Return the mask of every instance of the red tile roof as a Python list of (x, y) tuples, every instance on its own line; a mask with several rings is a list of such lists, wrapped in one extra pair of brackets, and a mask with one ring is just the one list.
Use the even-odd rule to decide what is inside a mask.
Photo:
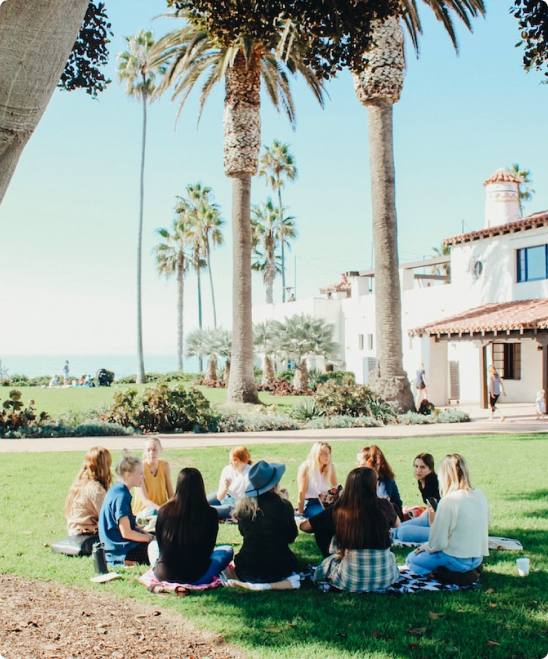
[(485, 185), (497, 182), (508, 182), (515, 183), (519, 186), (520, 182), (508, 169), (500, 168), (487, 179), (483, 184), (485, 187)]
[(338, 292), (347, 292), (351, 291), (351, 283), (347, 281), (347, 279), (344, 274), (339, 282), (321, 287), (320, 290), (321, 293)]
[(443, 241), (443, 245), (453, 245), (475, 241), (494, 236), (508, 234), (526, 230), (548, 226), (548, 211), (544, 211), (529, 215), (515, 222), (483, 229), (477, 231), (448, 238)]
[(533, 300), (516, 301), (501, 303), (493, 303), (465, 311), (455, 315), (408, 331), (409, 336), (426, 334), (430, 336), (470, 334), (478, 333), (519, 331), (520, 333), (527, 329), (548, 329), (548, 299), (535, 299)]

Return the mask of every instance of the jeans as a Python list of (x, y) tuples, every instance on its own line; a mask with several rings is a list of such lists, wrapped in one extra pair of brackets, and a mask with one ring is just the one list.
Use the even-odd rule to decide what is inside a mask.
[(441, 551), (430, 553), (424, 551), (418, 554), (413, 551), (407, 557), (406, 563), (410, 571), (415, 574), (421, 576), (426, 575), (442, 566), (454, 572), (467, 572), (476, 568), (482, 563), (482, 557), (464, 558), (459, 558), (451, 556)]
[(394, 538), (403, 542), (413, 542), (424, 543), (428, 541), (430, 532), (430, 525), (428, 512), (426, 512), (417, 517), (404, 522), (398, 527), (394, 529)]
[(323, 507), (320, 502), (318, 498), (314, 498), (310, 499), (306, 499), (304, 509), (304, 517), (308, 519), (318, 514), (323, 511)]
[(233, 550), (231, 546), (227, 545), (222, 545), (215, 548), (211, 555), (211, 563), (206, 573), (200, 579), (195, 582), (196, 585), (208, 584), (224, 570), (231, 561), (233, 557)]
[(206, 496), (209, 504), (214, 507), (217, 513), (220, 520), (225, 520), (231, 517), (232, 511), (235, 505), (235, 501), (233, 497), (229, 495), (225, 496), (222, 502), (217, 499), (216, 493), (213, 493)]

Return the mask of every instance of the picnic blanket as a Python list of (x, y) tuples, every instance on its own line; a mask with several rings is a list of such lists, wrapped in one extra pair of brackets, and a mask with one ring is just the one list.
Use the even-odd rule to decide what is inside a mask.
[[(500, 550), (523, 550), (522, 544), (516, 539), (493, 536), (489, 536), (488, 541), (488, 545), (489, 549)], [(393, 539), (392, 546), (399, 547), (417, 547), (424, 543), (412, 542), (405, 542), (397, 539)]]
[(155, 576), (152, 567), (149, 570), (139, 577), (139, 581), (147, 587), (150, 591), (155, 593), (172, 592), (176, 593), (179, 596), (185, 595), (188, 591), (201, 591), (216, 588), (222, 585), (221, 581), (219, 577), (214, 577), (211, 583), (199, 585), (175, 583), (176, 582), (159, 581)]
[[(480, 587), (479, 582), (466, 586), (459, 586), (455, 584), (445, 584), (430, 578), (422, 577), (412, 574), (406, 566), (399, 566), (400, 574), (399, 579), (388, 587), (384, 589), (379, 589), (363, 592), (369, 592), (382, 594), (387, 593), (395, 593), (399, 594), (410, 593), (415, 593), (423, 591), (437, 592), (475, 589)], [(329, 592), (331, 588), (330, 584), (325, 582), (321, 582), (316, 584), (322, 592)]]
[(223, 586), (230, 587), (238, 587), (250, 590), (258, 591), (273, 590), (291, 590), (300, 588), (301, 576), (293, 572), (288, 578), (281, 581), (270, 583), (256, 583), (238, 580), (232, 564), (222, 572), (220, 576)]

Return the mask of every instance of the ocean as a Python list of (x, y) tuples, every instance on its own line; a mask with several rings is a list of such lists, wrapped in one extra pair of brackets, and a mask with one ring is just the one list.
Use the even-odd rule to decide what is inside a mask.
[[(137, 369), (137, 355), (67, 355), (26, 355), (0, 356), (0, 368), (7, 371), (7, 375), (23, 374), (30, 377), (62, 375), (64, 362), (68, 359), (70, 367), (70, 377), (79, 378), (85, 373), (94, 376), (99, 369), (104, 368), (114, 372), (116, 379), (135, 374)], [(177, 359), (175, 355), (144, 355), (145, 372), (154, 372), (165, 373), (177, 370)], [(184, 359), (184, 371), (188, 373), (195, 373), (199, 371), (199, 362), (197, 357)]]

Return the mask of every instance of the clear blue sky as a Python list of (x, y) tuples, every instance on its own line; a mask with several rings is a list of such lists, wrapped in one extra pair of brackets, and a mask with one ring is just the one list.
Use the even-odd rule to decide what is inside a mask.
[[(25, 151), (0, 212), (0, 282), (1, 288), (0, 359), (15, 354), (79, 354), (132, 353), (135, 349), (135, 274), (141, 111), (137, 102), (127, 98), (116, 80), (116, 54), (125, 48), (122, 37), (152, 26), (157, 37), (176, 26), (175, 20), (151, 20), (164, 11), (164, 0), (117, 0), (108, 7), (114, 33), (109, 70), (113, 82), (96, 102), (81, 92), (56, 92), (43, 119)], [(460, 57), (456, 56), (448, 37), (424, 7), (420, 58), (407, 48), (408, 69), (402, 99), (395, 107), (395, 145), (400, 261), (409, 261), (428, 255), (446, 237), (482, 227), (484, 206), (483, 181), (498, 168), (515, 162), (531, 170), (536, 194), (525, 212), (548, 210), (548, 89), (538, 72), (524, 73), (516, 20), (507, 12), (511, 0), (487, 0), (487, 18), (476, 20), (472, 36), (459, 26)], [(284, 201), (298, 221), (299, 237), (288, 257), (288, 284), (296, 280), (298, 297), (317, 295), (320, 286), (339, 280), (341, 272), (371, 267), (371, 220), (366, 111), (356, 100), (349, 73), (328, 84), (329, 99), (323, 112), (300, 79), (293, 84), (297, 110), (296, 131), (264, 101), (262, 142), (269, 145), (275, 137), (289, 143), (300, 173), (297, 181), (284, 188)], [(154, 229), (171, 224), (175, 196), (183, 194), (186, 184), (200, 181), (212, 187), (224, 214), (226, 247), (213, 253), (212, 265), (222, 323), (231, 327), (231, 187), (223, 172), (222, 87), (209, 98), (198, 131), (196, 95), (191, 97), (174, 132), (176, 109), (167, 96), (151, 107), (147, 158), (143, 285), (145, 354), (175, 354), (175, 283), (156, 276), (151, 251), (157, 240)], [(195, 277), (186, 278), (185, 332), (197, 326)], [(253, 180), (253, 203), (259, 203), (269, 194), (262, 180)], [(258, 275), (254, 282), (254, 303), (264, 302), (263, 282)], [(213, 322), (206, 288), (204, 307), (205, 324)], [(281, 300), (281, 283), (277, 282), (276, 299)]]

